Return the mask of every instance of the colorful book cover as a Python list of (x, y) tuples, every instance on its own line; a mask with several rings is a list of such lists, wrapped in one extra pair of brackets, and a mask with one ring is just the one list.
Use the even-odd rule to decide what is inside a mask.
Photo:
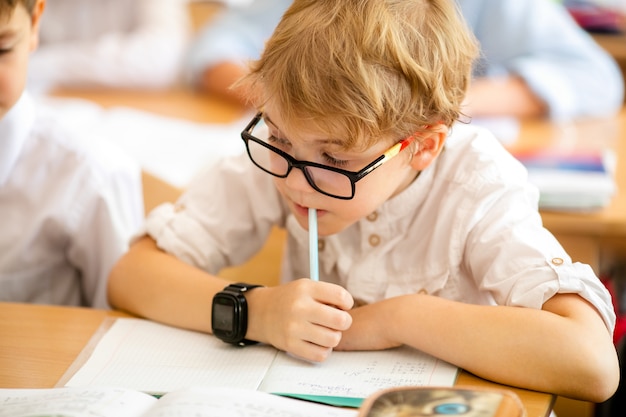
[(514, 152), (514, 156), (527, 168), (529, 181), (539, 189), (540, 194), (539, 205), (540, 209), (547, 209), (573, 211), (589, 211), (601, 209), (609, 204), (616, 189), (614, 179), (615, 155), (610, 151), (590, 151), (586, 152), (576, 151), (568, 152), (560, 150), (541, 150), (537, 151)]

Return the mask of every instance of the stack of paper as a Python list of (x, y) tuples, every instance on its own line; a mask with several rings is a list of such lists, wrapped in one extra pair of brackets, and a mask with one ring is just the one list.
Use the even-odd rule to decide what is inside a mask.
[(614, 178), (614, 169), (616, 161), (615, 154), (611, 150), (599, 151), (578, 151), (566, 152), (555, 150), (544, 150), (540, 151), (517, 152), (513, 155), (523, 163), (528, 170), (529, 176), (529, 181), (537, 186), (540, 192), (539, 206), (543, 209), (548, 209), (578, 211), (588, 211), (600, 209), (608, 205), (616, 190)]

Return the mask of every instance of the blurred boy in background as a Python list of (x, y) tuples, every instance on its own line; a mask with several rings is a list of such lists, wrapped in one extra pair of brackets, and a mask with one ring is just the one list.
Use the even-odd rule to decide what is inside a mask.
[(0, 0), (0, 301), (90, 306), (106, 308), (106, 279), (112, 266), (127, 249), (131, 235), (137, 231), (143, 219), (143, 207), (140, 168), (123, 153), (111, 145), (68, 130), (49, 115), (44, 108), (38, 107), (25, 91), (29, 54), (37, 47), (40, 19), (46, 4), (45, 0)]

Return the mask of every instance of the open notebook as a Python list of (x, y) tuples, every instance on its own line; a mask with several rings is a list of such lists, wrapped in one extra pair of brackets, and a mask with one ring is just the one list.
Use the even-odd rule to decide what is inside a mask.
[(364, 398), (381, 389), (398, 386), (453, 386), (458, 373), (458, 368), (414, 349), (406, 347), (382, 351), (350, 352), (334, 352), (324, 363), (312, 363), (295, 358), (268, 345), (255, 345), (242, 348), (226, 344), (211, 335), (171, 327), (146, 320), (121, 318), (114, 320), (109, 328), (100, 332), (58, 385), (70, 387), (109, 386), (122, 387), (158, 395), (195, 386), (214, 386), (250, 389), (334, 405), (358, 407)]

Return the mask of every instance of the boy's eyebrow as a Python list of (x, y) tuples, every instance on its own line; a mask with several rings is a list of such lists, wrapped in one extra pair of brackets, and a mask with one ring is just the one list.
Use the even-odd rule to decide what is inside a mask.
[[(320, 139), (315, 141), (318, 142), (322, 144), (328, 144), (342, 146), (343, 144), (342, 140), (336, 139)], [(266, 113), (263, 113), (263, 118), (265, 119), (266, 123), (270, 124), (274, 127), (280, 131), (281, 130), (271, 119)]]

